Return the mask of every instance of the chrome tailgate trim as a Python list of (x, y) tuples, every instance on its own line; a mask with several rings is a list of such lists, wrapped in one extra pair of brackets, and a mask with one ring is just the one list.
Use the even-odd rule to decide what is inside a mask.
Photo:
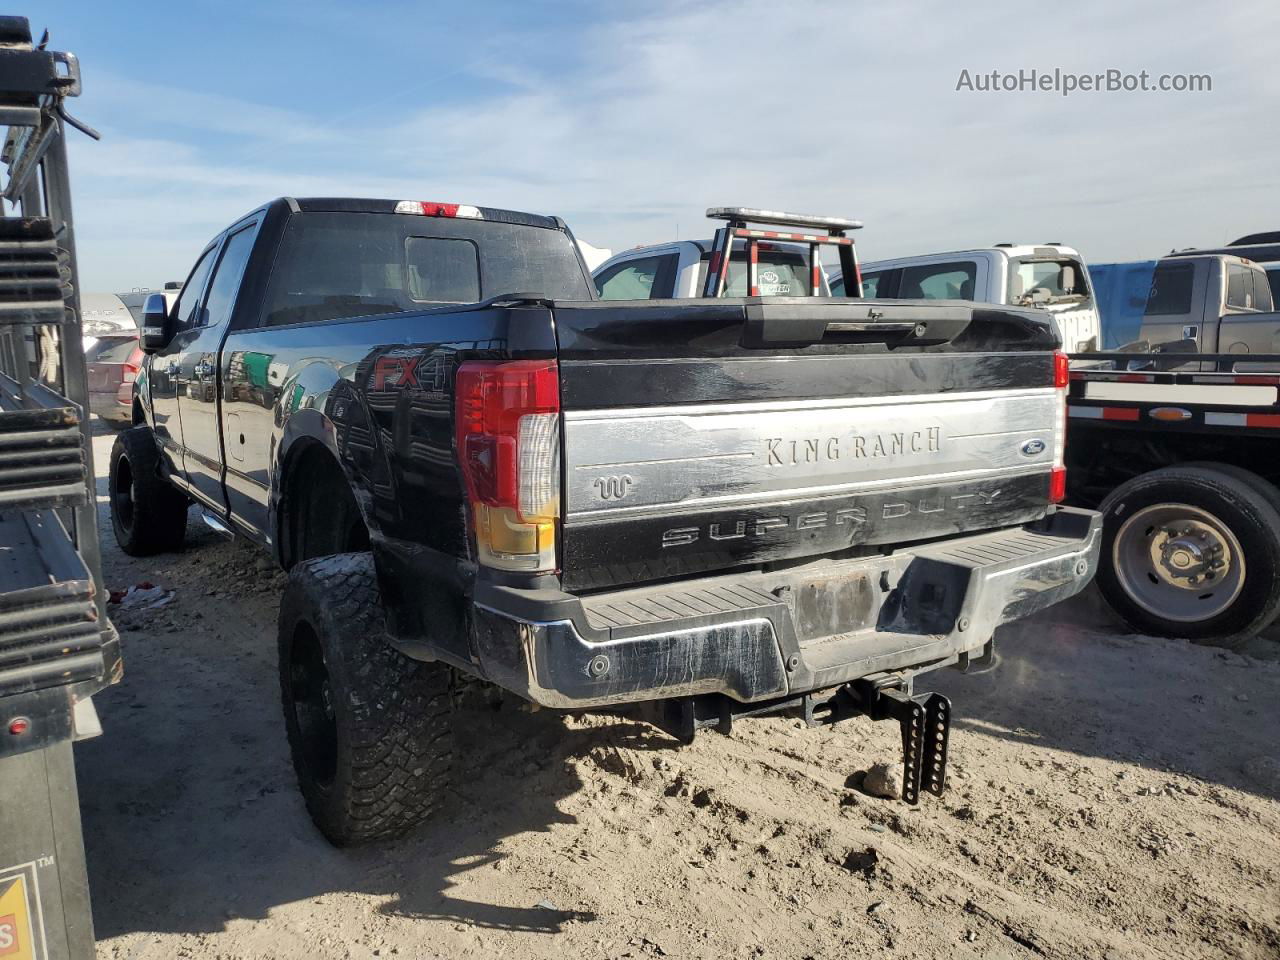
[(868, 398), (653, 407), (565, 412), (566, 524), (611, 520), (624, 516), (671, 515), (714, 507), (824, 497), (930, 483), (938, 484), (1047, 472), (1052, 465), (1057, 395), (1053, 387)]

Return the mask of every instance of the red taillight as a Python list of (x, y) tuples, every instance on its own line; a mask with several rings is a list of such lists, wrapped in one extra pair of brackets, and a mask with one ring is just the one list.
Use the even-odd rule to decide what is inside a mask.
[(122, 379), (124, 383), (132, 383), (136, 378), (140, 370), (142, 361), (145, 355), (140, 348), (135, 348), (132, 352), (127, 360), (123, 363)]
[(474, 516), (477, 547), (482, 562), (507, 569), (541, 571), (554, 570), (556, 525), (559, 515), (559, 381), (556, 361), (522, 360), (503, 362), (465, 361), (458, 369), (456, 379), (456, 431), (457, 449), (468, 497)]
[(1066, 493), (1066, 467), (1054, 467), (1051, 472), (1050, 476), (1049, 491), (1049, 499), (1051, 503), (1060, 503), (1065, 499)]
[(1054, 352), (1054, 388), (1064, 388), (1068, 386), (1070, 375), (1069, 359), (1067, 354), (1061, 351)]
[(1067, 390), (1070, 379), (1069, 355), (1061, 351), (1055, 351), (1053, 358), (1054, 387), (1056, 391), (1055, 410), (1055, 427), (1053, 467), (1050, 475), (1049, 496), (1050, 503), (1060, 503), (1065, 499), (1066, 489), (1065, 446), (1067, 426)]

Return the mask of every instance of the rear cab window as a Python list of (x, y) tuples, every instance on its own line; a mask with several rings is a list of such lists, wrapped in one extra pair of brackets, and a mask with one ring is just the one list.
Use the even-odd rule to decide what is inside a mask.
[(951, 262), (902, 267), (897, 297), (904, 299), (923, 299), (974, 300), (978, 264), (971, 259)]
[(1265, 273), (1259, 268), (1250, 265), (1228, 264), (1226, 304), (1227, 308), (1260, 311), (1271, 311), (1273, 304), (1270, 286)]
[[(762, 243), (759, 247), (757, 275), (760, 296), (811, 296), (812, 290), (809, 281), (809, 261), (807, 255), (798, 251), (782, 249)], [(734, 250), (731, 255), (728, 274), (723, 297), (748, 297), (746, 250)], [(711, 253), (706, 252), (701, 255), (698, 270), (697, 290), (702, 291)]]
[(1144, 316), (1183, 316), (1191, 313), (1192, 295), (1196, 267), (1191, 263), (1158, 264), (1153, 272), (1145, 309)]
[(266, 292), (262, 323), (273, 326), (411, 311), (446, 304), (475, 302), (506, 293), (537, 293), (550, 299), (591, 300), (591, 293), (571, 240), (563, 230), (501, 221), (418, 216), (407, 214), (314, 211), (294, 214), (285, 228)]
[(1037, 258), (1011, 259), (1008, 298), (1010, 303), (1017, 305), (1027, 305), (1035, 303), (1062, 303), (1088, 300), (1091, 296), (1082, 263), (1076, 259), (1066, 257), (1053, 259)]

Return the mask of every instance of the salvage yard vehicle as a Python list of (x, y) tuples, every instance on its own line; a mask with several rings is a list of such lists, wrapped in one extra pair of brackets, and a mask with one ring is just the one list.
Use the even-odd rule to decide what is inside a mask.
[(1272, 292), (1272, 302), (1280, 300), (1280, 231), (1267, 231), (1244, 236), (1221, 248), (1200, 248), (1173, 252), (1169, 256), (1198, 256), (1215, 254), (1239, 257), (1255, 263), (1265, 270)]
[[(870, 298), (947, 299), (1037, 307), (1048, 312), (1059, 326), (1064, 344), (1070, 350), (1096, 350), (1101, 342), (1099, 318), (1086, 265), (1076, 250), (1059, 244), (1021, 245), (1002, 243), (992, 247), (907, 257), (862, 264), (863, 295)], [(833, 295), (844, 295), (843, 271), (831, 274), (830, 282)]]
[(82, 297), (84, 318), (82, 326), (85, 337), (106, 336), (132, 332), (136, 334), (137, 324), (132, 314), (121, 296), (113, 294), (104, 294), (84, 293)]
[[(555, 218), (449, 202), (280, 198), (239, 219), (203, 250), (173, 311), (152, 300), (142, 335), (148, 357), (136, 382), (134, 427), (113, 448), (109, 500), (120, 546), (136, 556), (180, 547), (192, 501), (210, 525), (263, 545), (290, 572), (279, 619), (280, 680), (294, 765), (311, 815), (329, 840), (342, 845), (398, 832), (428, 816), (442, 799), (449, 770), (458, 678), (469, 675), (555, 710), (633, 710), (685, 741), (709, 724), (727, 732), (736, 716), (793, 710), (813, 724), (861, 714), (898, 720), (904, 735), (904, 799), (943, 791), (950, 708), (944, 696), (912, 691), (917, 676), (991, 655), (995, 627), (1077, 593), (1093, 573), (1101, 532), (1097, 513), (1061, 506), (1067, 365), (1054, 325), (1043, 311), (970, 304), (789, 297), (600, 302), (567, 226)], [(825, 244), (854, 272), (850, 221), (727, 209), (715, 249), (745, 240), (748, 289), (758, 280), (760, 223), (806, 229), (810, 277)], [(710, 261), (706, 288), (715, 296), (729, 283), (724, 255)]]
[(1280, 355), (1251, 356), (1246, 365), (1239, 354), (1107, 353), (1072, 356), (1067, 455), (1070, 503), (1099, 507), (1105, 519), (1097, 581), (1103, 596), (1119, 616), (1139, 632), (1237, 648), (1272, 623), (1280, 612), (1280, 486), (1280, 374), (1248, 371), (1280, 369)]
[[(671, 242), (633, 248), (611, 257), (593, 271), (595, 288), (600, 300), (615, 300), (691, 298), (702, 296), (715, 241), (710, 239)], [(825, 274), (818, 273), (817, 294), (813, 294), (810, 271), (804, 246), (792, 243), (764, 241), (758, 246), (759, 296), (830, 296)], [(723, 297), (740, 297), (747, 295), (747, 241), (738, 238), (734, 243)]]
[(133, 381), (141, 367), (143, 353), (140, 347), (138, 331), (96, 337), (84, 350), (89, 406), (90, 411), (105, 422), (116, 427), (129, 426), (132, 422)]
[(1207, 254), (1185, 250), (1160, 260), (1154, 267), (1149, 294), (1137, 340), (1156, 345), (1186, 340), (1188, 349), (1206, 354), (1280, 354), (1280, 314), (1275, 313), (1269, 277), (1260, 265), (1246, 258), (1222, 252)]

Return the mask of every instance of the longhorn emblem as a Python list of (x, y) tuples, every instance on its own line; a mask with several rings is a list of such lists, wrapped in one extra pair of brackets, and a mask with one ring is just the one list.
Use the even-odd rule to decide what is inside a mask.
[(630, 475), (597, 477), (593, 481), (593, 486), (596, 487), (602, 500), (621, 500), (627, 495), (634, 482)]

